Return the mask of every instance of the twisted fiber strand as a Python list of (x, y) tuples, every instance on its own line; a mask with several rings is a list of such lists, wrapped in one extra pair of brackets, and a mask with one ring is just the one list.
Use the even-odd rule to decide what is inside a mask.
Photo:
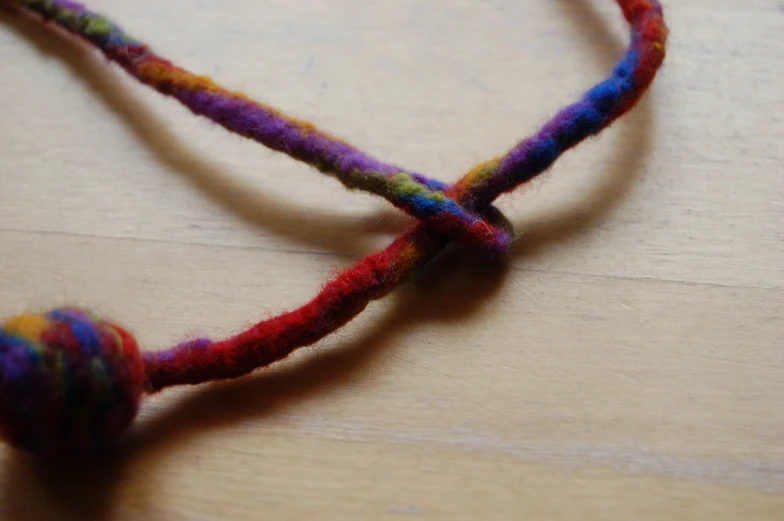
[[(149, 385), (154, 389), (181, 384), (192, 384), (214, 379), (236, 377), (283, 358), (299, 347), (313, 343), (345, 324), (365, 308), (370, 301), (384, 296), (423, 265), (444, 247), (450, 238), (423, 222), (396, 240), (384, 251), (369, 256), (328, 283), (311, 302), (294, 311), (263, 321), (237, 336), (218, 342), (203, 339), (183, 344), (161, 352), (144, 354)], [(589, 136), (597, 133), (633, 107), (650, 84), (664, 57), (666, 32), (660, 5), (654, 0), (617, 0), (632, 28), (632, 45), (610, 77), (593, 88), (579, 102), (564, 109), (535, 135), (523, 141), (502, 157), (477, 166), (446, 191), (446, 195), (469, 207), (484, 207), (499, 194), (531, 179), (548, 168), (562, 153)]]
[[(107, 20), (74, 3), (61, 0), (4, 0), (39, 14), (91, 42), (138, 79), (179, 100), (198, 114), (203, 114), (232, 130), (333, 174), (349, 186), (361, 188), (380, 195), (423, 221), (382, 251), (369, 256), (328, 282), (313, 300), (298, 309), (261, 322), (240, 334), (221, 341), (199, 339), (143, 355), (148, 391), (156, 391), (170, 386), (236, 377), (283, 358), (299, 347), (311, 344), (347, 323), (373, 300), (384, 296), (432, 258), (454, 237), (475, 244), (481, 239), (474, 230), (485, 229), (484, 242), (498, 241), (499, 232), (487, 233), (494, 225), (476, 216), (494, 212), (490, 204), (495, 197), (520, 185), (549, 168), (560, 155), (584, 139), (601, 131), (634, 106), (649, 86), (664, 58), (666, 33), (661, 7), (656, 0), (616, 0), (632, 28), (631, 46), (608, 79), (595, 86), (581, 100), (561, 111), (536, 134), (520, 142), (504, 155), (476, 166), (451, 187), (379, 162), (305, 123), (221, 88), (206, 78), (196, 77), (158, 57)], [(407, 187), (402, 197), (395, 187), (402, 178)], [(237, 115), (244, 110), (254, 114), (245, 119)]]
[(311, 123), (293, 118), (272, 107), (259, 103), (240, 93), (229, 91), (205, 76), (198, 76), (157, 55), (145, 44), (133, 38), (105, 17), (79, 4), (65, 0), (0, 0), (20, 5), (92, 43), (110, 60), (116, 62), (132, 76), (163, 94), (175, 98), (194, 113), (208, 118), (229, 130), (310, 165), (324, 173), (334, 175), (347, 187), (359, 189), (382, 196), (394, 205), (420, 220), (430, 221), (432, 226), (468, 244), (488, 250), (490, 254), (498, 256), (505, 254), (511, 239), (507, 230), (486, 221), (479, 215), (459, 205), (444, 195), (445, 184), (380, 161), (360, 151), (351, 145), (319, 129)]

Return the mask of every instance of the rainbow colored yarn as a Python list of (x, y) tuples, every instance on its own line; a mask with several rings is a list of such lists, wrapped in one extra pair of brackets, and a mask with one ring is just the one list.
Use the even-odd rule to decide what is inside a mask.
[(193, 74), (160, 57), (109, 20), (79, 4), (65, 0), (0, 0), (48, 20), (91, 43), (135, 78), (233, 132), (288, 155), (340, 180), (347, 187), (380, 195), (421, 222), (381, 252), (370, 255), (332, 280), (308, 303), (298, 309), (261, 322), (235, 336), (222, 340), (197, 339), (162, 351), (139, 354), (134, 339), (121, 328), (73, 310), (55, 311), (45, 315), (26, 315), (8, 321), (0, 334), (0, 432), (11, 445), (52, 456), (103, 446), (131, 423), (143, 391), (155, 392), (170, 386), (237, 377), (282, 359), (296, 349), (315, 342), (346, 324), (373, 300), (383, 297), (412, 275), (454, 239), (496, 257), (505, 254), (514, 235), (510, 225), (491, 204), (497, 196), (528, 181), (549, 168), (562, 153), (599, 132), (631, 109), (649, 87), (665, 56), (666, 31), (661, 7), (656, 0), (616, 0), (633, 31), (630, 48), (611, 74), (576, 103), (562, 110), (536, 134), (522, 141), (505, 154), (476, 166), (452, 186), (380, 161), (307, 123), (217, 85), (211, 79)]

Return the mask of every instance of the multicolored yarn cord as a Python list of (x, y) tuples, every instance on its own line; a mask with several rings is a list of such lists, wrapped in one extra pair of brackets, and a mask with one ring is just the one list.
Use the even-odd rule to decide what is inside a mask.
[(103, 447), (132, 422), (142, 396), (171, 386), (238, 377), (282, 359), (296, 349), (315, 342), (346, 324), (373, 300), (384, 296), (423, 266), (454, 239), (493, 256), (503, 256), (512, 241), (512, 229), (491, 203), (497, 196), (528, 181), (549, 168), (562, 153), (605, 128), (635, 105), (652, 81), (665, 56), (666, 31), (661, 7), (656, 0), (616, 0), (632, 29), (631, 46), (608, 78), (591, 89), (576, 103), (562, 110), (536, 134), (522, 141), (505, 154), (476, 166), (452, 186), (380, 161), (305, 122), (219, 86), (209, 78), (197, 76), (154, 54), (151, 49), (102, 16), (68, 0), (0, 0), (37, 16), (86, 40), (135, 78), (233, 132), (242, 135), (338, 178), (346, 187), (376, 193), (421, 222), (381, 252), (370, 255), (328, 282), (314, 299), (298, 309), (261, 322), (235, 336), (224, 340), (196, 339), (156, 352), (140, 353), (132, 336), (120, 327), (75, 309), (58, 310), (42, 315), (24, 315), (7, 321), (0, 333), (0, 433), (11, 444), (33, 452), (54, 456)]

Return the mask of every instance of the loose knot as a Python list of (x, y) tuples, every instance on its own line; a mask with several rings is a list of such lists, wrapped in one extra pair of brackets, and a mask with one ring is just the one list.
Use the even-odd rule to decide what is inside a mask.
[[(361, 189), (382, 196), (397, 207), (426, 224), (431, 228), (493, 258), (503, 257), (507, 254), (514, 235), (512, 227), (506, 219), (496, 221), (487, 218), (487, 214), (500, 215), (500, 212), (488, 203), (480, 208), (474, 208), (456, 196), (459, 192), (456, 187), (430, 179), (422, 175), (403, 171), (392, 174), (370, 173), (358, 169), (348, 170), (344, 167), (340, 172), (349, 171), (338, 176), (341, 181), (348, 189)], [(490, 161), (480, 165), (479, 169), (489, 177), (498, 166), (498, 161)]]
[(51, 456), (87, 451), (102, 447), (127, 428), (136, 415), (144, 385), (144, 368), (136, 340), (121, 327), (74, 309), (59, 309), (43, 315), (31, 314), (18, 316), (7, 321), (0, 330), (0, 434), (9, 443), (30, 452)]
[(432, 189), (413, 175), (403, 172), (387, 178), (386, 196), (407, 212), (433, 228), (472, 248), (483, 252), (491, 257), (502, 257), (506, 255), (513, 237), (512, 227), (505, 218), (498, 220), (488, 219), (486, 215), (501, 216), (500, 211), (488, 204), (484, 208), (474, 209), (463, 203), (456, 195), (456, 187), (445, 185), (439, 189)]

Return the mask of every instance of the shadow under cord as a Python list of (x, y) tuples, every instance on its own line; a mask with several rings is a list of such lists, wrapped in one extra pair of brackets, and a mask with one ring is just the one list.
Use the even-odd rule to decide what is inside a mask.
[[(143, 145), (166, 170), (184, 178), (199, 190), (202, 195), (225, 210), (264, 230), (311, 246), (315, 243), (335, 253), (367, 251), (372, 245), (371, 239), (379, 233), (398, 234), (414, 221), (396, 209), (391, 208), (360, 218), (304, 207), (290, 200), (282, 200), (275, 196), (266, 194), (256, 183), (245, 182), (230, 174), (222, 165), (200, 153), (172, 131), (164, 119), (140, 100), (135, 91), (137, 87), (124, 71), (108, 66), (105, 60), (99, 59), (94, 49), (56, 27), (44, 31), (40, 24), (25, 15), (3, 7), (0, 2), (0, 24), (17, 34), (43, 54), (54, 56), (70, 70), (75, 80), (81, 82), (97, 100), (119, 116), (137, 141)], [(357, 190), (356, 196), (372, 197)], [(313, 170), (314, 175), (324, 175)]]

